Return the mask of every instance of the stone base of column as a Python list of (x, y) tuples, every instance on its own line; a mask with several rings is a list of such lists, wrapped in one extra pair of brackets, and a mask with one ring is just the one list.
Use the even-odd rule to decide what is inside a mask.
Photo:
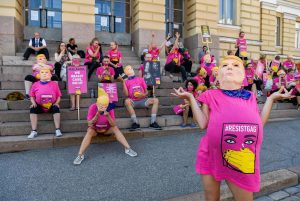
[[(137, 55), (141, 55), (142, 50), (144, 49), (148, 49), (150, 42), (151, 42), (152, 32), (154, 32), (155, 36), (155, 42), (158, 47), (162, 44), (161, 43), (165, 40), (165, 31), (163, 30), (142, 29), (141, 29), (138, 29), (132, 33), (132, 44), (134, 48), (134, 50)], [(166, 57), (165, 56), (164, 52), (161, 52), (160, 57), (162, 58)]]
[[(184, 46), (188, 49), (192, 59), (198, 63), (199, 63), (199, 60), (198, 55), (204, 45), (208, 45), (204, 43), (202, 43), (202, 39), (201, 34), (195, 34), (195, 35), (188, 37), (184, 39)], [(212, 43), (210, 43), (208, 44), (210, 51), (215, 57), (218, 61), (219, 55), (219, 36), (213, 35), (212, 36)]]
[(62, 22), (62, 40), (67, 43), (68, 43), (69, 39), (71, 38), (75, 38), (76, 44), (77, 44), (79, 49), (81, 49), (85, 51), (86, 47), (88, 46), (90, 42), (95, 36), (95, 25), (93, 24), (86, 23), (66, 22)]
[(14, 56), (17, 51), (17, 47), (21, 47), (21, 45), (23, 41), (23, 26), (15, 17), (7, 16), (0, 16), (0, 25), (1, 23), (0, 30), (0, 57), (4, 56), (2, 55), (9, 56)]

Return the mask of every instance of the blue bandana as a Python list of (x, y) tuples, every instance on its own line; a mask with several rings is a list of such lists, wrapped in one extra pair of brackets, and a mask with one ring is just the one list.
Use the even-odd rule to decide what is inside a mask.
[(46, 84), (50, 82), (51, 81), (40, 81), (41, 84)]
[(135, 78), (135, 76), (132, 76), (127, 78), (129, 79), (127, 80), (131, 80)]
[(243, 89), (233, 90), (222, 90), (224, 89), (220, 90), (226, 95), (231, 97), (242, 98), (242, 99), (247, 100), (251, 97), (251, 93), (248, 91)]

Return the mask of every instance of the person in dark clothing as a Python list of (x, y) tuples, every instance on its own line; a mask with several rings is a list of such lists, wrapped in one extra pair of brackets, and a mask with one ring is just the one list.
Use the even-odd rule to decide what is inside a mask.
[(67, 44), (67, 50), (72, 54), (70, 55), (78, 54), (81, 58), (85, 58), (85, 54), (83, 50), (78, 50), (78, 46), (76, 45), (75, 40), (74, 38), (70, 38), (69, 40), (69, 44)]
[(45, 39), (41, 38), (39, 32), (35, 32), (34, 34), (34, 38), (31, 38), (29, 42), (29, 46), (26, 50), (23, 56), (23, 60), (28, 60), (29, 56), (32, 54), (38, 55), (39, 54), (44, 54), (47, 60), (49, 61), (49, 53), (47, 48), (46, 47), (46, 43)]

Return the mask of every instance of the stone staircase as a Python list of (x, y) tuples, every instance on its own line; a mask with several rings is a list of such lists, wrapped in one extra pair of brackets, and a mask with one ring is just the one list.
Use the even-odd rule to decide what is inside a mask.
[[(39, 115), (38, 130), (39, 136), (32, 140), (27, 140), (27, 136), (31, 130), (29, 115), (29, 109), (30, 101), (9, 101), (3, 100), (9, 92), (18, 91), (24, 94), (24, 87), (23, 80), (26, 75), (31, 73), (31, 66), (34, 61), (33, 56), (27, 61), (22, 61), (22, 52), (15, 54), (18, 56), (3, 56), (0, 68), (0, 152), (8, 152), (72, 145), (79, 145), (84, 135), (87, 128), (86, 116), (88, 107), (96, 100), (91, 98), (89, 94), (83, 94), (80, 103), (80, 112), (81, 120), (77, 120), (77, 111), (68, 111), (70, 105), (65, 83), (61, 82), (59, 84), (63, 95), (61, 102), (61, 129), (64, 135), (60, 138), (54, 137), (54, 127), (52, 115), (48, 114)], [(115, 111), (117, 124), (127, 138), (135, 138), (165, 135), (194, 132), (199, 130), (199, 128), (182, 128), (179, 126), (182, 121), (182, 117), (173, 114), (173, 105), (180, 104), (180, 100), (170, 95), (172, 88), (182, 86), (182, 84), (171, 82), (170, 77), (162, 76), (162, 83), (156, 91), (156, 95), (159, 99), (160, 105), (157, 121), (163, 127), (163, 131), (155, 131), (148, 128), (150, 121), (150, 109), (137, 109), (136, 112), (142, 128), (140, 131), (130, 132), (127, 130), (131, 124), (130, 118), (123, 103), (125, 98), (122, 92), (121, 84), (118, 82), (119, 100)], [(279, 120), (283, 118), (295, 118), (300, 116), (300, 112), (291, 104), (274, 104), (271, 116), (272, 120)], [(132, 65), (136, 70), (140, 63), (139, 58), (131, 51), (131, 47), (122, 46), (120, 49), (124, 56), (123, 61), (124, 65)], [(95, 143), (115, 140), (113, 136), (98, 136), (92, 141)], [(94, 75), (88, 85), (88, 89), (94, 89), (97, 93), (97, 77)], [(54, 44), (52, 49), (50, 49), (50, 55), (54, 55)], [(52, 57), (49, 62), (54, 64), (54, 58)], [(108, 47), (104, 45), (103, 49), (104, 53)]]

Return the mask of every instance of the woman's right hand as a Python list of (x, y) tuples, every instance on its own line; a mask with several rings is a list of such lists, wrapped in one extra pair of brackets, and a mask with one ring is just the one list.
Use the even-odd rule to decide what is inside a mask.
[(189, 100), (194, 96), (190, 93), (186, 91), (181, 87), (177, 89), (174, 88), (174, 93), (171, 93), (171, 95), (178, 97), (182, 99), (186, 99)]

